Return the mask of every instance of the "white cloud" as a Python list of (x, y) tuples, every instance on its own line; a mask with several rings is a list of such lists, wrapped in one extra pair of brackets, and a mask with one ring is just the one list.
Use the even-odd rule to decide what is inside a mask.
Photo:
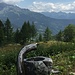
[(10, 4), (15, 4), (19, 2), (23, 1), (25, 0), (0, 0), (0, 2), (2, 2)]
[(47, 2), (49, 3), (45, 2), (33, 2), (32, 6), (28, 8), (31, 10), (37, 12), (42, 12), (46, 11), (50, 12), (54, 11), (57, 12), (61, 11), (69, 13), (67, 12), (75, 12), (75, 1), (71, 3), (64, 3), (66, 4), (62, 3), (51, 3)]

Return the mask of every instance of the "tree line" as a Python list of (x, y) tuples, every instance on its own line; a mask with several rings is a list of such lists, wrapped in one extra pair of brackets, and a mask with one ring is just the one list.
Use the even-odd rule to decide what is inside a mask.
[(34, 37), (36, 36), (37, 31), (33, 22), (32, 23), (31, 25), (29, 21), (28, 22), (24, 22), (24, 23), (21, 28), (22, 29), (17, 28), (16, 31), (14, 31), (11, 23), (9, 19), (7, 17), (7, 19), (4, 24), (0, 19), (0, 46), (12, 43), (16, 43), (25, 44), (26, 42), (31, 40), (35, 38)]
[[(67, 25), (63, 31), (61, 30), (58, 32), (59, 33), (53, 36), (51, 30), (47, 27), (44, 33), (44, 35), (39, 34), (41, 35), (39, 35), (39, 40), (42, 41), (42, 40), (46, 41), (53, 40), (67, 42), (75, 42), (75, 25), (71, 24), (68, 25), (68, 27)], [(43, 37), (43, 38), (42, 39), (42, 37)]]
[(66, 27), (65, 28), (62, 32), (61, 29), (58, 34), (56, 36), (56, 40), (60, 41), (69, 42), (75, 42), (75, 25), (71, 24), (70, 24)]
[(8, 18), (5, 22), (4, 24), (0, 19), (0, 46), (4, 45), (6, 43), (10, 43), (13, 39), (12, 40), (13, 36), (13, 29), (9, 20)]
[(75, 25), (70, 24), (66, 27), (65, 28), (62, 32), (61, 30), (58, 32), (59, 33), (53, 36), (51, 31), (48, 26), (47, 28), (46, 28), (43, 33), (38, 33), (36, 28), (34, 24), (34, 22), (32, 22), (32, 24), (28, 21), (29, 22), (24, 22), (21, 28), (20, 29), (18, 28), (17, 27), (16, 31), (14, 31), (11, 23), (9, 19), (7, 18), (4, 24), (0, 19), (0, 46), (12, 43), (18, 43), (23, 44), (33, 41), (45, 41), (54, 40), (68, 42), (75, 42)]

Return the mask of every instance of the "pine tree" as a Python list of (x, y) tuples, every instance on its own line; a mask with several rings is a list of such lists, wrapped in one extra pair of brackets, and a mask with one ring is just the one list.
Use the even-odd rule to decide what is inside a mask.
[(5, 23), (5, 28), (4, 29), (6, 41), (7, 43), (11, 43), (13, 38), (13, 28), (12, 28), (10, 20), (9, 21), (8, 17)]
[(22, 42), (23, 44), (27, 42), (30, 38), (31, 34), (30, 36), (30, 23), (28, 22), (26, 23), (25, 21), (21, 29), (20, 33), (21, 37), (20, 35), (21, 40), (21, 44)]
[(45, 41), (49, 41), (51, 38), (51, 32), (49, 28), (47, 27), (44, 33), (44, 39)]
[(56, 36), (56, 40), (61, 41), (63, 40), (63, 32), (60, 30), (58, 34)]
[(18, 28), (17, 29), (15, 33), (14, 40), (15, 38), (15, 43), (20, 43), (20, 32)]
[(20, 42), (23, 44), (32, 40), (32, 37), (33, 39), (36, 33), (35, 25), (33, 23), (32, 26), (28, 20), (28, 22), (24, 22), (24, 24), (23, 24), (21, 29), (20, 32)]
[(31, 29), (31, 25), (29, 21), (27, 23), (27, 31), (26, 29), (27, 35), (26, 33), (27, 36), (28, 41), (31, 37), (31, 33), (32, 33)]
[(37, 30), (33, 22), (32, 23), (31, 28), (30, 32), (31, 30), (31, 38), (34, 38), (37, 34)]
[(1, 47), (4, 43), (4, 25), (0, 19), (0, 45)]
[(2, 21), (0, 19), (0, 29), (1, 27), (4, 31), (4, 25)]
[(39, 35), (39, 41), (43, 41), (43, 38), (41, 32)]

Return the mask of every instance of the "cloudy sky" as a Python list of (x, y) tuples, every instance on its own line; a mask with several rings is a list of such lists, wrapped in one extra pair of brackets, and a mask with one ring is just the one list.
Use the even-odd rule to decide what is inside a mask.
[(69, 13), (67, 12), (70, 12), (75, 13), (75, 0), (0, 0), (0, 2), (5, 2), (6, 3), (13, 4), (17, 5), (22, 8), (27, 8), (31, 10), (31, 11), (40, 12), (45, 12), (43, 11), (52, 12), (59, 12), (60, 11)]

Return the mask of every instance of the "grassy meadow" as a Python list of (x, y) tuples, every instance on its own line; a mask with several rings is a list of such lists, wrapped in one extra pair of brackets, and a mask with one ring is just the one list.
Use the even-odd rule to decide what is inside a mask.
[[(40, 44), (35, 52), (33, 52), (33, 51), (27, 54), (27, 57), (40, 56), (44, 56), (49, 57), (53, 59), (53, 67), (56, 71), (56, 69), (60, 71), (61, 73), (58, 75), (75, 75), (73, 74), (75, 71), (75, 44), (73, 43), (68, 42), (70, 43), (63, 42), (53, 41), (49, 41), (47, 42), (42, 42), (38, 43)], [(19, 44), (11, 44), (7, 45), (3, 47), (0, 48), (0, 75), (17, 75), (16, 68), (17, 60), (17, 56), (20, 50), (23, 46)]]
[(21, 46), (22, 45), (10, 44), (8, 45), (7, 45), (3, 47), (0, 48), (0, 75), (17, 75), (16, 72), (16, 66), (17, 62), (16, 64), (17, 60), (17, 56), (20, 50)]

